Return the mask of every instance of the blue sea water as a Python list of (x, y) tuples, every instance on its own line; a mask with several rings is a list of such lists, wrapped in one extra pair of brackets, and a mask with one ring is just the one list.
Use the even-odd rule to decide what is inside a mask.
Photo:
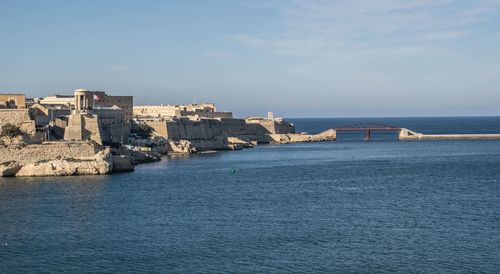
[[(347, 272), (454, 273), (477, 272), (494, 273), (500, 271), (500, 140), (479, 140), (400, 142), (396, 140), (394, 134), (375, 134), (372, 142), (361, 141), (363, 135), (346, 133), (336, 142), (265, 145), (246, 150), (166, 158), (160, 162), (138, 166), (135, 172), (100, 176), (44, 178), (0, 178), (0, 273), (49, 272), (78, 273), (82, 272), (233, 273), (318, 273)], [(292, 119), (299, 131), (319, 132), (327, 128), (363, 122), (388, 124), (425, 133), (463, 133), (500, 132), (500, 117), (464, 118)]]

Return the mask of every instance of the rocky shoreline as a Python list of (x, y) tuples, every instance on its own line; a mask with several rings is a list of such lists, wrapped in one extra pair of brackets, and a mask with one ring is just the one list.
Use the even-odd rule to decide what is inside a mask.
[[(204, 151), (235, 150), (254, 147), (258, 143), (234, 137), (227, 138), (216, 147), (213, 140), (164, 140), (153, 146), (145, 147), (122, 147), (118, 149), (100, 145), (93, 141), (62, 141), (34, 143), (25, 138), (19, 136), (15, 138), (7, 138), (3, 137), (0, 141), (0, 177), (70, 176), (77, 175), (101, 175), (116, 172), (133, 171), (135, 165), (162, 160), (161, 155), (174, 154), (182, 154), (203, 153)], [(269, 134), (267, 143), (275, 143), (282, 144), (298, 142), (310, 142), (335, 140), (334, 132), (326, 131), (317, 135), (299, 134)]]
[(20, 177), (27, 176), (31, 177), (38, 176), (57, 176), (80, 175), (94, 175), (107, 174), (113, 171), (113, 156), (109, 147), (101, 146), (89, 141), (87, 142), (46, 142), (39, 144), (25, 144), (19, 143), (15, 144), (3, 145), (0, 148), (0, 157), (3, 161), (0, 164), (0, 176), (16, 176)]

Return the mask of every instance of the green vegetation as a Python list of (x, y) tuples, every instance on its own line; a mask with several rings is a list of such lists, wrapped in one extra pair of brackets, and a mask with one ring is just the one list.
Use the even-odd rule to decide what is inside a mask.
[(11, 124), (8, 123), (4, 125), (3, 124), (0, 136), (3, 137), (13, 137), (20, 136), (24, 135), (24, 134), (18, 126)]

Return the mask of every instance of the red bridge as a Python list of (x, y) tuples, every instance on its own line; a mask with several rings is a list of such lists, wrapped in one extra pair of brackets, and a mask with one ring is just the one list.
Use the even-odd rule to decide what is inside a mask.
[(367, 141), (371, 140), (371, 132), (374, 131), (395, 131), (399, 132), (403, 129), (402, 128), (390, 126), (390, 125), (381, 124), (365, 123), (362, 123), (358, 124), (354, 124), (338, 127), (333, 129), (337, 132), (343, 131), (346, 132), (355, 132), (362, 131), (366, 132), (366, 134), (364, 140), (368, 140)]

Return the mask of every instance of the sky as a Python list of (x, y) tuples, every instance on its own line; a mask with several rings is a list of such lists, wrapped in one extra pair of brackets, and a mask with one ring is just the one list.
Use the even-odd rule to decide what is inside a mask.
[(288, 0), (232, 0), (132, 1), (120, 0), (54, 1), (0, 0), (0, 92), (21, 92), (32, 98), (56, 94), (71, 94), (74, 89), (104, 90), (110, 95), (133, 95), (135, 104), (173, 104), (215, 102), (220, 110), (233, 111), (237, 116), (262, 115), (274, 110), (275, 116), (296, 117), (442, 116), (500, 116), (500, 0)]

